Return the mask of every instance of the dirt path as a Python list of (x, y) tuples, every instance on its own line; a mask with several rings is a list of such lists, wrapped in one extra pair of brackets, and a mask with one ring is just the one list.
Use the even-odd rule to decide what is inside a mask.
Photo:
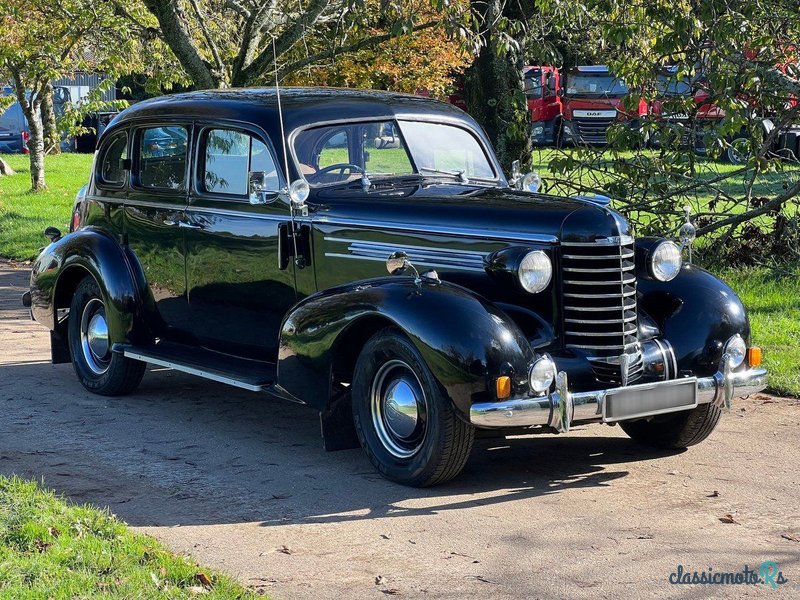
[[(321, 448), (317, 415), (305, 408), (153, 367), (134, 396), (112, 399), (87, 394), (78, 384), (69, 365), (50, 365), (48, 331), (31, 321), (18, 300), (27, 283), (26, 271), (0, 263), (0, 472), (35, 478), (79, 501), (108, 507), (134, 527), (277, 598), (488, 597), (695, 597), (742, 596), (797, 597), (800, 590), (800, 441), (800, 402), (761, 395), (738, 403), (709, 441), (683, 453), (655, 454), (633, 445), (617, 427), (593, 426), (562, 436), (528, 436), (510, 440), (480, 441), (462, 477), (450, 484), (425, 491), (406, 488), (381, 480), (360, 450), (326, 453)], [(679, 564), (688, 570), (738, 571), (767, 561), (774, 559), (789, 582), (774, 590), (759, 586), (675, 586), (667, 581)], [(728, 512), (736, 524), (719, 521)]]

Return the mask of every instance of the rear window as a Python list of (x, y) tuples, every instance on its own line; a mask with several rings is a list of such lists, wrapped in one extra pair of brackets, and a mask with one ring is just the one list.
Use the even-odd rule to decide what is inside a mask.
[(103, 183), (111, 185), (120, 185), (124, 184), (125, 172), (122, 167), (122, 161), (127, 158), (127, 146), (128, 138), (126, 133), (122, 133), (111, 138), (104, 146), (101, 155), (99, 179)]
[(186, 177), (188, 130), (181, 126), (163, 126), (140, 130), (138, 178), (139, 183), (143, 188), (182, 191), (186, 189)]

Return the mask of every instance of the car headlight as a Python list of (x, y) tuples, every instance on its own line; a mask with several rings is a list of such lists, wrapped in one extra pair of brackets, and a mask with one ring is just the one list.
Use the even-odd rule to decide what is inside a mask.
[(650, 272), (653, 277), (658, 280), (664, 282), (670, 281), (678, 275), (682, 266), (682, 258), (680, 248), (672, 241), (665, 240), (659, 243), (655, 248), (651, 255), (650, 264)]
[(537, 393), (542, 393), (549, 390), (556, 376), (556, 367), (553, 361), (547, 355), (535, 361), (531, 367), (529, 373), (529, 383), (532, 390)]
[(738, 368), (744, 361), (747, 351), (747, 347), (743, 338), (738, 333), (729, 339), (724, 347), (723, 354), (728, 354), (730, 357), (730, 364), (733, 369)]
[(546, 288), (550, 282), (552, 277), (552, 263), (549, 257), (542, 250), (536, 250), (530, 252), (523, 257), (518, 269), (518, 276), (520, 283), (524, 289), (530, 293), (536, 293), (540, 292)]

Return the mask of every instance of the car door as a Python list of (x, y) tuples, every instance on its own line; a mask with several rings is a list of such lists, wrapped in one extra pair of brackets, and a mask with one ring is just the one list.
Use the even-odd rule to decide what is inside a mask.
[[(276, 361), (279, 328), (283, 318), (296, 299), (293, 262), (289, 261), (286, 245), (291, 218), (288, 204), (277, 196), (284, 184), (269, 138), (258, 129), (222, 123), (197, 123), (198, 143), (195, 155), (196, 169), (190, 201), (186, 211), (187, 281), (193, 333), (201, 345), (211, 349), (241, 356), (270, 361)], [(250, 173), (256, 173), (267, 192), (250, 196)]]
[(176, 121), (139, 124), (133, 129), (133, 140), (131, 188), (125, 206), (125, 233), (130, 247), (138, 258), (154, 301), (158, 317), (154, 327), (156, 336), (180, 341), (191, 334), (190, 320), (185, 275), (185, 242), (184, 238), (185, 210), (188, 200), (189, 162), (192, 128), (191, 121)]

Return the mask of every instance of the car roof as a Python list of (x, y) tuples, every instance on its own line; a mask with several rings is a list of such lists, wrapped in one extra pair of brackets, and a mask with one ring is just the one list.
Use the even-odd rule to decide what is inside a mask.
[[(466, 121), (477, 128), (472, 118), (455, 106), (428, 98), (393, 92), (331, 88), (314, 88), (288, 87), (280, 89), (280, 101), (287, 133), (295, 128), (320, 123), (353, 119), (393, 118), (429, 116), (444, 120)], [(130, 120), (169, 117), (182, 117), (220, 119), (231, 119), (256, 123), (277, 120), (278, 98), (275, 88), (241, 88), (236, 89), (199, 91), (163, 96), (138, 103), (123, 111), (116, 120), (115, 126)]]

